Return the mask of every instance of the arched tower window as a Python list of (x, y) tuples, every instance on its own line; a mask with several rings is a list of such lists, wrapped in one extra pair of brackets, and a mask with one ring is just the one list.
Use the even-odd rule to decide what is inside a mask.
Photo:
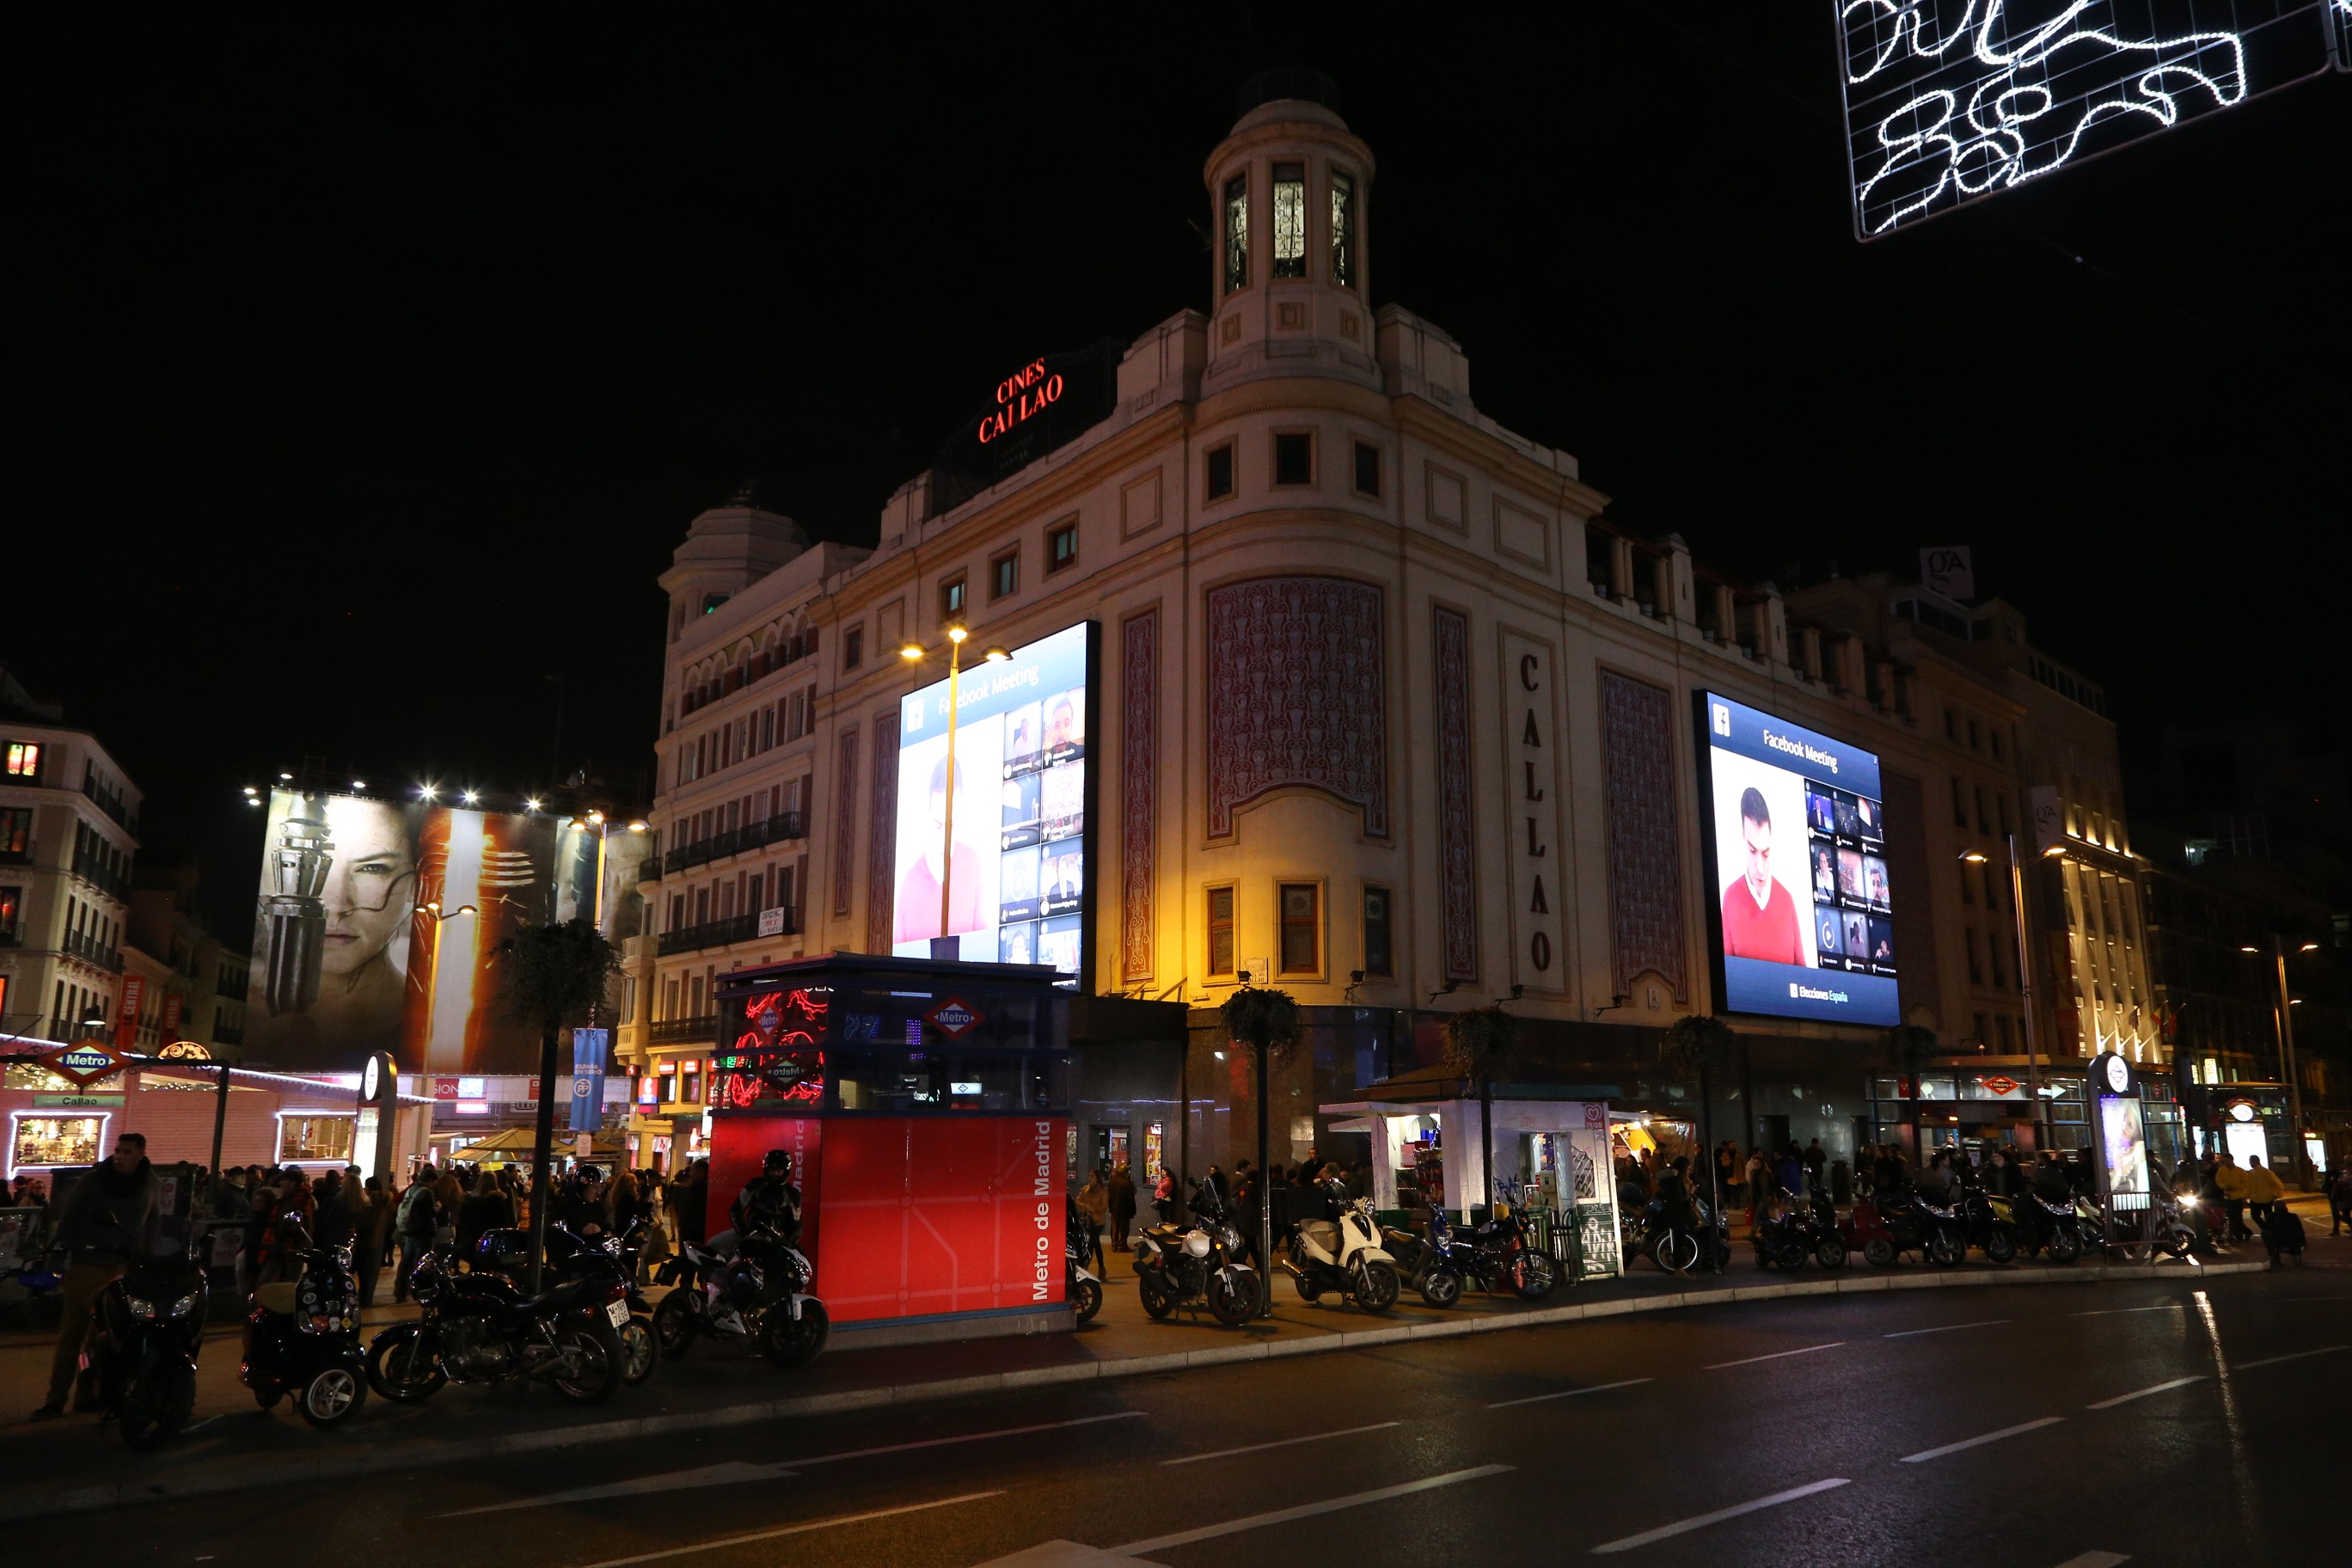
[(1304, 163), (1283, 162), (1273, 164), (1272, 196), (1272, 258), (1269, 276), (1276, 279), (1304, 278), (1307, 274), (1307, 186)]
[(1245, 288), (1249, 282), (1248, 247), (1248, 180), (1245, 173), (1228, 179), (1224, 187), (1225, 288), (1228, 293)]
[(1331, 281), (1340, 288), (1355, 287), (1355, 184), (1351, 175), (1335, 169), (1330, 175), (1330, 256)]

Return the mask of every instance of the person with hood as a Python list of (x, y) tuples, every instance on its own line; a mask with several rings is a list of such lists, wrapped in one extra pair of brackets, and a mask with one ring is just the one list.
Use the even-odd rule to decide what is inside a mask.
[[(66, 1256), (59, 1334), (53, 1356), (47, 1400), (31, 1415), (37, 1421), (64, 1415), (66, 1396), (74, 1385), (97, 1294), (123, 1273), (131, 1261), (155, 1249), (158, 1227), (157, 1186), (142, 1133), (125, 1131), (118, 1141), (113, 1156), (85, 1172), (60, 1207), (51, 1247)], [(96, 1408), (96, 1401), (86, 1394), (74, 1402), (77, 1411)]]
[(1128, 1247), (1129, 1234), (1138, 1210), (1136, 1186), (1129, 1166), (1122, 1163), (1114, 1173), (1108, 1187), (1108, 1214), (1113, 1232), (1112, 1247), (1123, 1251)]

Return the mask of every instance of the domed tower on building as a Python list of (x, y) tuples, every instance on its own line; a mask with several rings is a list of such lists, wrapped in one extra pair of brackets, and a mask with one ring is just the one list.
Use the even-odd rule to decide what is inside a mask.
[(675, 642), (693, 619), (714, 611), (744, 588), (802, 553), (808, 546), (807, 537), (792, 519), (758, 505), (755, 484), (741, 485), (727, 504), (697, 515), (659, 582), (670, 597), (668, 640)]
[(1327, 374), (1380, 387), (1369, 291), (1367, 218), (1375, 160), (1338, 113), (1338, 89), (1326, 76), (1307, 69), (1264, 73), (1243, 90), (1242, 116), (1203, 167), (1215, 223), (1206, 388), (1213, 389), (1258, 377)]

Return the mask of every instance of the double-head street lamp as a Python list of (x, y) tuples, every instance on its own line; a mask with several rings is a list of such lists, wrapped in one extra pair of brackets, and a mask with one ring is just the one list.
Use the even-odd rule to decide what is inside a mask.
[[(949, 662), (948, 728), (944, 783), (944, 803), (940, 886), (940, 931), (933, 943), (933, 958), (956, 957), (960, 951), (950, 931), (953, 839), (952, 831), (956, 774), (956, 741), (960, 712), (961, 650), (971, 634), (961, 624), (950, 624), (945, 628)], [(925, 659), (928, 650), (911, 639), (899, 649), (901, 657), (911, 663)], [(985, 661), (1001, 662), (1011, 658), (1008, 649), (992, 645), (982, 651)]]
[[(2291, 996), (2285, 965), (2284, 940), (2276, 931), (2271, 933), (2278, 996), (2276, 1010), (2279, 1024), (2282, 1075), (2288, 1090), (2292, 1158), (2299, 1181), (2309, 1165), (2305, 1142), (2305, 1126), (2300, 1098), (2299, 1071), (2294, 1050), (2291, 1008), (2295, 1000)], [(2297, 951), (2307, 953), (2318, 950), (2318, 942), (2302, 942)], [(2259, 955), (2258, 946), (2242, 945), (2242, 952)]]
[[(2027, 930), (2022, 873), (2016, 835), (2006, 836), (2021, 999), (2023, 1011), (2023, 1028), (2028, 1073), (2028, 1090), (2033, 1108), (2033, 1121), (2037, 1149), (2049, 1149), (2046, 1103), (2042, 1093), (2030, 945)], [(1959, 855), (1960, 861), (1978, 866), (1987, 865), (1990, 858), (1979, 850), (1969, 850)]]
[[(615, 828), (603, 811), (591, 809), (583, 817), (573, 819), (572, 826), (595, 836), (597, 849), (592, 911), (592, 923), (601, 932), (603, 885), (605, 841)], [(632, 819), (625, 825), (626, 832), (641, 834), (648, 830), (648, 824), (642, 819)], [(530, 804), (536, 809), (538, 802), (534, 801)]]

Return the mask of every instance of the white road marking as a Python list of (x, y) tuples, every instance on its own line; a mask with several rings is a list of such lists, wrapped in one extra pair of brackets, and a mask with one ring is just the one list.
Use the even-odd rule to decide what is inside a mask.
[(2185, 1386), (2204, 1380), (2204, 1374), (2196, 1374), (2168, 1381), (2090, 1405), (2086, 1408), (2094, 1410), (2104, 1410), (2147, 1396)]
[(1780, 1492), (1599, 1545), (1591, 1549), (1591, 1554), (1615, 1554), (1710, 1525), (1720, 1521), (1801, 1499), (1849, 1484), (1848, 1479), (1832, 1478)]
[(2227, 1370), (2238, 1372), (2340, 1352), (2351, 1347), (2336, 1345), (2315, 1350), (2231, 1364)]
[[(1270, 1525), (1336, 1511), (1513, 1471), (1514, 1466), (1495, 1464), (1447, 1473), (1413, 1481), (1230, 1521), (1107, 1549), (1119, 1556), (1132, 1557)], [(610, 1564), (593, 1564), (589, 1568), (618, 1568)]]
[(1496, 1409), (1556, 1400), (1642, 1384), (1655, 1380), (1650, 1377), (1642, 1377), (1592, 1386), (1568, 1390), (1490, 1404), (1486, 1408)]
[(634, 1564), (814, 1531), (819, 1530), (937, 1509), (1006, 1495), (1002, 1489), (966, 1494), (826, 1519), (586, 1564), (582, 1568), (625, 1568)]
[(1886, 1333), (1881, 1337), (1891, 1338), (1915, 1337), (2008, 1323), (2013, 1320), (1989, 1320), (1984, 1321)]
[(1842, 1346), (1847, 1342), (1832, 1342), (1827, 1343), (1707, 1365), (1702, 1370), (1717, 1370), (1814, 1352)]
[(1185, 1456), (1162, 1461), (1163, 1466), (1176, 1466), (1259, 1452), (1331, 1438), (1394, 1427), (1402, 1424), (1398, 1420), (1201, 1454)]
[(2060, 1423), (2063, 1417), (2051, 1416), (2018, 1425), (1904, 1457), (1899, 1462), (1908, 1464), (1920, 1463)]
[(2092, 1551), (2084, 1552), (2060, 1564), (2056, 1568), (2115, 1568), (2129, 1560), (2129, 1555), (2101, 1551)]
[(740, 1481), (789, 1477), (806, 1468), (853, 1459), (956, 1444), (981, 1441), (1143, 1416), (1146, 1412), (1131, 1410), (1061, 1421), (947, 1436), (769, 1463), (732, 1461), (447, 1512), (436, 1517), (447, 1518), (730, 1484)]
[(2095, 1310), (2073, 1313), (2068, 1315), (2080, 1316), (2115, 1315), (2165, 1310), (2186, 1310), (2184, 1303), (2170, 1303), (2161, 1305), (2120, 1309)]

